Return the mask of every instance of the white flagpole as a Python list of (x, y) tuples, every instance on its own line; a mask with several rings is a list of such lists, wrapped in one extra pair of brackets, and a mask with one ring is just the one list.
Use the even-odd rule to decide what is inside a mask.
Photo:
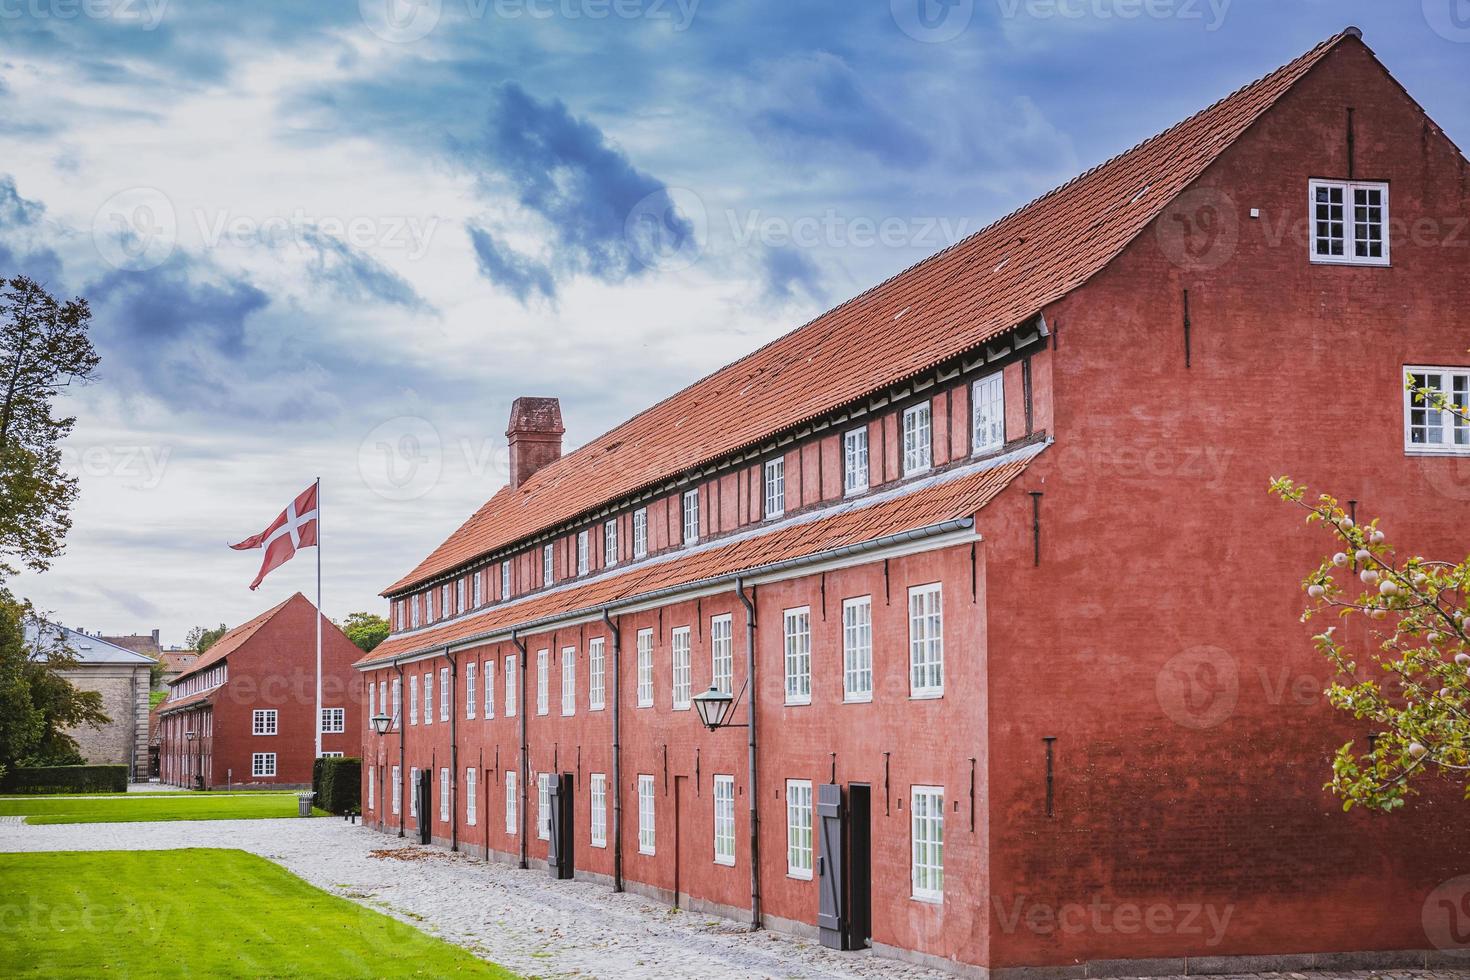
[(321, 624), (322, 610), (322, 592), (321, 557), (322, 543), (321, 516), (322, 504), (320, 492), (320, 476), (316, 481), (317, 509), (316, 528), (317, 572), (316, 661), (315, 682), (315, 758), (322, 757), (322, 628)]

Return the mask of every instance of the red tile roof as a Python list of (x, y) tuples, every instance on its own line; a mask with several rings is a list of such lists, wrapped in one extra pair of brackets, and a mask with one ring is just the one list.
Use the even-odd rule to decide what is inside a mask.
[(298, 591), (286, 600), (258, 615), (245, 623), (230, 630), (211, 645), (171, 683), (175, 684), (222, 660), (245, 643), (265, 624), (288, 605), (297, 601), (310, 604), (305, 596)]
[(842, 548), (974, 516), (1025, 469), (1038, 450), (1034, 449), (983, 468), (967, 467), (873, 498), (793, 520), (758, 533), (740, 534), (575, 584), (535, 594), (430, 628), (392, 636), (357, 662), (361, 665), (431, 650), (469, 638), (555, 617), (584, 615), (614, 602), (633, 600), (667, 588), (696, 585), (740, 572), (763, 569), (787, 560), (823, 554)]
[(382, 593), (389, 596), (609, 502), (760, 441), (976, 347), (1034, 316), (1103, 269), (1233, 142), (1330, 51), (1356, 34), (1344, 31), (1303, 56), (1156, 137), (1099, 166), (975, 234), (697, 382), (540, 470), (517, 489), (503, 488), (418, 565)]
[(160, 704), (156, 710), (159, 717), (181, 710), (198, 706), (205, 703), (212, 703), (214, 697), (219, 691), (219, 687), (218, 686), (192, 694), (177, 700), (166, 700)]

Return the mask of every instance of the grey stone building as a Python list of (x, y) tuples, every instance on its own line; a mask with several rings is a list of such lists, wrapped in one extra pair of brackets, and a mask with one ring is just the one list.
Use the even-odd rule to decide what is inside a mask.
[(85, 726), (68, 731), (78, 744), (80, 752), (89, 764), (127, 764), (134, 779), (146, 780), (149, 772), (148, 729), (150, 670), (156, 661), (152, 658), (107, 641), (101, 637), (48, 622), (39, 622), (28, 628), (28, 638), (33, 649), (43, 651), (62, 644), (69, 649), (78, 666), (61, 674), (79, 689), (101, 692), (103, 709), (112, 721), (99, 729)]

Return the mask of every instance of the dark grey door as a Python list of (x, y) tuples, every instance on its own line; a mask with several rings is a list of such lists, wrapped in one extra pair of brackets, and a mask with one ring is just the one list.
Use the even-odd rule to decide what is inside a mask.
[(431, 803), (431, 770), (425, 769), (418, 772), (418, 784), (414, 787), (414, 791), (417, 795), (417, 829), (420, 844), (429, 844), (431, 839), (432, 819), (430, 807)]
[(548, 865), (552, 877), (560, 879), (573, 878), (574, 868), (573, 856), (574, 850), (574, 800), (573, 777), (570, 773), (561, 775), (552, 781), (549, 792), (550, 812), (550, 824), (548, 848)]
[(820, 941), (823, 946), (835, 949), (846, 949), (846, 894), (844, 879), (846, 847), (842, 788), (835, 784), (822, 784), (817, 787), (817, 813), (820, 849), (818, 857), (819, 883), (819, 906), (817, 920)]

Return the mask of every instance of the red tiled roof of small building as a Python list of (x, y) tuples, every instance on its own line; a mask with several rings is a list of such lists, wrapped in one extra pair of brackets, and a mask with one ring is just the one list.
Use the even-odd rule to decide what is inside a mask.
[(1074, 179), (999, 221), (699, 381), (536, 472), (517, 489), (503, 488), (409, 573), (383, 591), (390, 596), (612, 501), (744, 448), (977, 347), (1023, 323), (1100, 272), (1186, 188), (1325, 55), (1356, 32), (1347, 31), (1176, 126)]
[(267, 622), (293, 601), (309, 602), (303, 594), (297, 591), (292, 596), (241, 625), (230, 630), (212, 644), (171, 683), (176, 684), (188, 677), (222, 660), (241, 646)]

